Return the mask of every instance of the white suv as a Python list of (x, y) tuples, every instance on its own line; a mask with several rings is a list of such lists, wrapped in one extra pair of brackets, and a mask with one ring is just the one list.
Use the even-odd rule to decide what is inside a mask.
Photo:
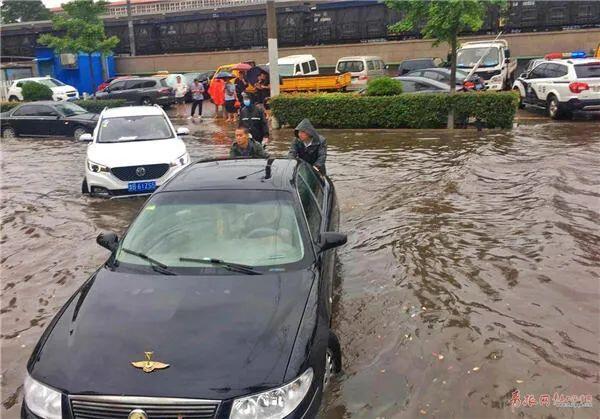
[(23, 101), (24, 99), (22, 93), (22, 85), (26, 82), (34, 82), (46, 85), (51, 89), (53, 94), (52, 98), (54, 101), (71, 100), (75, 100), (79, 99), (79, 93), (75, 87), (67, 85), (56, 79), (49, 77), (34, 77), (28, 78), (14, 80), (8, 90), (8, 95), (9, 101)]
[(105, 109), (101, 114), (93, 134), (85, 134), (80, 137), (80, 141), (92, 141), (88, 146), (84, 180), (82, 186), (82, 192), (98, 196), (116, 196), (151, 193), (158, 187), (190, 163), (190, 158), (185, 145), (178, 135), (189, 135), (188, 128), (180, 128), (176, 131), (165, 112), (158, 106), (135, 106)]
[(531, 105), (546, 108), (549, 116), (554, 119), (571, 116), (573, 111), (600, 110), (600, 59), (594, 58), (574, 58), (570, 59), (545, 60), (539, 63), (530, 71), (522, 74), (513, 84), (513, 89), (519, 91), (522, 105)]

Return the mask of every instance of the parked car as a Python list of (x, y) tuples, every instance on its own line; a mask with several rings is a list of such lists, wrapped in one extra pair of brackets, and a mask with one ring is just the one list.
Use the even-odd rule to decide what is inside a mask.
[(175, 99), (173, 89), (169, 87), (164, 77), (139, 77), (139, 78), (120, 80), (115, 80), (102, 91), (95, 94), (97, 99), (125, 99), (127, 104), (134, 105), (142, 105), (146, 106), (156, 104), (168, 106), (174, 103)]
[(338, 74), (349, 72), (351, 73), (352, 80), (348, 90), (358, 90), (364, 87), (368, 81), (374, 78), (380, 77), (385, 75), (385, 64), (381, 58), (376, 56), (351, 56), (347, 57), (342, 57), (337, 61), (335, 73)]
[(125, 75), (127, 76), (118, 76), (112, 77), (107, 79), (103, 82), (97, 87), (97, 92), (102, 91), (109, 85), (114, 81), (119, 80), (123, 80), (131, 78), (135, 78), (139, 76)]
[(513, 85), (513, 89), (519, 92), (522, 105), (530, 105), (546, 109), (548, 116), (554, 119), (570, 118), (574, 111), (585, 111), (600, 110), (600, 60), (596, 58), (575, 58), (571, 59), (544, 60), (527, 73), (522, 74)]
[(478, 67), (475, 72), (484, 82), (487, 89), (492, 90), (501, 90), (508, 89), (512, 86), (517, 66), (517, 61), (511, 58), (507, 40), (498, 40), (476, 41), (464, 43), (457, 52), (457, 67), (467, 71), (471, 70), (480, 62)]
[(319, 67), (315, 57), (308, 54), (303, 54), (301, 55), (293, 55), (279, 58), (278, 61), (279, 77), (285, 77), (315, 75), (319, 75)]
[(339, 209), (332, 181), (319, 175), (304, 161), (283, 159), (261, 160), (244, 159), (201, 162), (189, 166), (152, 194), (122, 238), (111, 232), (98, 235), (97, 242), (112, 254), (67, 302), (45, 331), (29, 359), (24, 387), (23, 417), (56, 418), (60, 417), (187, 418), (316, 418), (323, 393), (341, 364), (340, 344), (331, 328), (332, 322), (336, 248), (346, 243), (346, 235), (338, 233)]
[(79, 139), (89, 142), (85, 167), (85, 177), (82, 184), (82, 193), (103, 196), (116, 196), (132, 194), (149, 194), (189, 164), (190, 158), (185, 145), (179, 136), (189, 134), (189, 129), (183, 128), (175, 129), (163, 109), (158, 106), (132, 106), (107, 109), (102, 112), (93, 135), (85, 134)]
[(421, 58), (419, 59), (415, 59), (405, 60), (400, 63), (398, 69), (398, 76), (402, 76), (414, 70), (438, 67), (441, 60), (438, 58)]
[[(448, 84), (450, 83), (450, 76), (451, 70), (447, 68), (441, 68), (437, 67), (435, 68), (431, 68), (416, 70), (407, 73), (406, 76), (419, 77), (423, 77)], [(466, 79), (469, 73), (470, 72), (458, 69), (456, 71), (456, 84), (465, 88), (468, 86), (476, 90), (481, 90), (485, 87), (480, 77), (474, 74), (470, 77), (468, 81)]]
[[(438, 81), (423, 77), (405, 76), (400, 77), (395, 77), (395, 79), (402, 82), (403, 89), (403, 93), (448, 93), (450, 90), (450, 86), (446, 83)], [(458, 91), (462, 90), (457, 88), (457, 92)]]
[(21, 104), (4, 113), (0, 114), (0, 119), (2, 136), (6, 138), (13, 138), (19, 136), (41, 136), (45, 137), (56, 136), (66, 136), (78, 139), (84, 134), (93, 132), (98, 119), (98, 114), (91, 113), (76, 104), (67, 102), (38, 101)]
[(23, 101), (24, 99), (22, 93), (22, 85), (26, 82), (36, 82), (47, 86), (51, 89), (53, 94), (52, 98), (54, 101), (73, 100), (79, 99), (79, 94), (76, 88), (66, 84), (54, 78), (48, 77), (32, 77), (30, 78), (26, 78), (15, 80), (13, 81), (8, 90), (7, 95), (10, 101)]

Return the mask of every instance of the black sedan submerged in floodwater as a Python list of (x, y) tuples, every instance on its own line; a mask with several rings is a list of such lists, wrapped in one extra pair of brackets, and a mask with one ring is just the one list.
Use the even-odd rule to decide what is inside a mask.
[(337, 232), (339, 213), (333, 184), (302, 161), (276, 160), (227, 160), (196, 163), (180, 172), (151, 196), (120, 241), (113, 232), (98, 235), (98, 243), (111, 250), (111, 257), (81, 287), (56, 316), (39, 341), (28, 363), (22, 418), (168, 418), (271, 419), (315, 417), (331, 374), (341, 368), (340, 344), (330, 328), (332, 316), (333, 278), (335, 271), (335, 248), (346, 243), (346, 236)]

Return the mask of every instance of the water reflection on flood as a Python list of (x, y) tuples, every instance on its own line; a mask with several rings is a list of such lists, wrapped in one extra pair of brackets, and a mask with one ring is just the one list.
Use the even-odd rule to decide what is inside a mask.
[[(324, 402), (321, 416), (326, 419), (419, 417), (458, 418), (512, 417), (522, 412), (527, 417), (595, 417), (599, 402), (599, 285), (600, 131), (596, 122), (523, 125), (510, 132), (436, 131), (324, 131), (329, 143), (328, 172), (334, 180), (341, 204), (343, 230), (349, 233), (349, 242), (340, 252), (336, 329), (344, 348), (344, 369)], [(27, 358), (51, 317), (108, 254), (93, 241), (100, 230), (124, 231), (144, 199), (102, 200), (79, 195), (86, 145), (68, 140), (16, 140), (2, 141), (2, 323), (2, 416), (18, 417), (22, 379)], [(192, 126), (195, 135), (186, 140), (193, 159), (226, 156), (231, 128), (205, 121)], [(593, 394), (595, 407), (578, 409), (547, 407), (521, 408), (512, 413), (509, 404), (513, 390), (534, 394)], [(273, 154), (285, 154), (291, 131), (281, 130), (269, 148)]]

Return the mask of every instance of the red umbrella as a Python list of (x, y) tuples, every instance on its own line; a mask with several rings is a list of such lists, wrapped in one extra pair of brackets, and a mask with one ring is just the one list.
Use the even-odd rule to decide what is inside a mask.
[(239, 63), (234, 66), (230, 68), (233, 70), (246, 71), (252, 68), (252, 66), (248, 64), (244, 63)]

